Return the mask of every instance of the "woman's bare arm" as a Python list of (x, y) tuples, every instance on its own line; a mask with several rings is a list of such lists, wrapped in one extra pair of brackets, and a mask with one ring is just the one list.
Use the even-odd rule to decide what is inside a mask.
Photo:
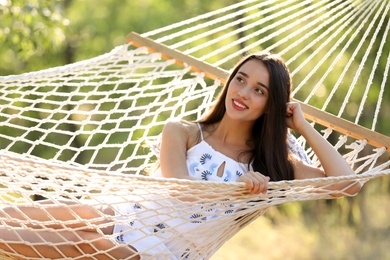
[(160, 152), (160, 164), (162, 176), (166, 178), (194, 179), (189, 176), (189, 175), (186, 163), (186, 153), (188, 148), (188, 144), (190, 136), (190, 133), (188, 128), (180, 122), (168, 122), (164, 127), (162, 133), (161, 145)]
[[(304, 137), (320, 161), (322, 168), (318, 168), (310, 166), (298, 160), (294, 166), (294, 174), (296, 179), (302, 179), (329, 176), (347, 176), (355, 174), (348, 164), (335, 148), (315, 130), (306, 120), (298, 103), (288, 103), (287, 114), (288, 126), (296, 131)], [(347, 188), (344, 192), (353, 195), (359, 192), (361, 188), (361, 184), (357, 182), (353, 184), (349, 181), (339, 183), (327, 188), (328, 189), (338, 191)], [(336, 192), (333, 196), (342, 196), (342, 194)]]

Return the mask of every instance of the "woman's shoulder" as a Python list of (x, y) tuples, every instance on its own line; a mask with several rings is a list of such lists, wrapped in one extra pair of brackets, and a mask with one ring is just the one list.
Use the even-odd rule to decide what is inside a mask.
[(198, 127), (196, 122), (194, 122), (183, 120), (172, 120), (174, 121), (169, 121), (165, 124), (164, 129), (163, 131), (167, 131), (171, 132), (172, 131), (176, 133), (177, 132), (178, 132), (186, 134), (190, 134), (197, 131)]
[(163, 131), (163, 135), (168, 135), (174, 138), (183, 138), (187, 140), (187, 147), (189, 147), (193, 146), (193, 144), (197, 142), (198, 137), (199, 133), (199, 129), (197, 124), (198, 123), (184, 120), (176, 120), (174, 121), (170, 121), (165, 124)]

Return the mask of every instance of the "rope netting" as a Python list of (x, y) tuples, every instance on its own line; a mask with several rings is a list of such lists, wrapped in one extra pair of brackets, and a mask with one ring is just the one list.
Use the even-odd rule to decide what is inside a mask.
[[(202, 15), (142, 34), (141, 35), (203, 61), (224, 69), (229, 70), (243, 54), (264, 49), (279, 54), (284, 58), (292, 73), (294, 85), (294, 97), (304, 102), (381, 133), (388, 134), (383, 126), (378, 129), (378, 125), (386, 120), (384, 113), (379, 112), (383, 108), (384, 91), (388, 79), (390, 56), (389, 37), (390, 23), (389, 14), (390, 2), (369, 0), (345, 1), (340, 0), (332, 1), (300, 1), (296, 0), (276, 1), (262, 1), (248, 0)], [(369, 100), (379, 100), (375, 107), (369, 106)]]
[[(98, 57), (73, 64), (25, 74), (0, 77), (0, 226), (8, 241), (0, 247), (2, 257), (27, 258), (18, 253), (16, 248), (24, 246), (28, 259), (42, 259), (48, 247), (55, 248), (54, 258), (69, 258), (68, 248), (79, 250), (81, 256), (73, 256), (74, 259), (118, 259), (113, 252), (117, 248), (129, 248), (113, 239), (128, 233), (104, 234), (89, 240), (81, 239), (78, 232), (87, 229), (105, 229), (110, 221), (129, 227), (138, 235), (133, 243), (144, 245), (143, 240), (149, 240), (148, 247), (138, 247), (138, 254), (151, 259), (208, 259), (229, 238), (273, 205), (294, 201), (332, 198), (329, 187), (336, 183), (346, 182), (351, 184), (339, 191), (339, 195), (348, 195), (343, 191), (358, 181), (364, 183), (370, 179), (390, 174), (388, 155), (388, 136), (380, 135), (380, 144), (373, 147), (368, 144), (374, 132), (368, 130), (358, 134), (362, 138), (355, 141), (350, 128), (339, 134), (332, 127), (333, 121), (321, 126), (318, 119), (313, 123), (344, 157), (358, 175), (350, 177), (337, 177), (275, 182), (271, 182), (267, 194), (248, 195), (243, 184), (163, 179), (147, 176), (159, 158), (154, 148), (165, 122), (173, 120), (198, 120), (214, 100), (224, 78), (211, 80), (205, 76), (209, 71), (195, 72), (191, 64), (177, 65), (178, 60), (161, 58), (164, 53), (152, 53), (150, 47), (135, 47), (126, 44)], [(153, 38), (155, 43), (162, 44), (218, 68), (223, 72), (244, 52), (261, 48), (282, 54), (292, 71), (295, 88), (294, 98), (333, 114), (332, 118), (349, 120), (360, 131), (359, 121), (369, 122), (367, 127), (385, 134), (384, 112), (388, 104), (384, 102), (390, 61), (389, 48), (385, 43), (388, 39), (390, 1), (271, 1), (244, 1), (228, 7), (141, 35)], [(85, 218), (77, 211), (80, 204), (98, 208), (110, 208), (116, 215), (104, 214), (96, 210), (93, 218)], [(52, 208), (67, 208), (74, 219), (64, 221), (52, 214)], [(22, 210), (30, 205), (47, 218), (39, 221)], [(96, 245), (103, 238), (112, 243), (109, 249), (103, 250)], [(308, 146), (307, 151), (315, 166), (320, 164)], [(132, 205), (129, 213), (117, 210), (124, 205)], [(297, 137), (302, 146), (306, 145), (303, 137)], [(37, 197), (45, 198), (46, 203), (35, 201)], [(376, 99), (374, 108), (367, 104)], [(69, 236), (76, 237), (69, 242)]]

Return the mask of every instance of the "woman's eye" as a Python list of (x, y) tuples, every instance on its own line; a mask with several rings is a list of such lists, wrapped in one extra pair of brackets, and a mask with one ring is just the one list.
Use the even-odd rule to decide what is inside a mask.
[(236, 80), (241, 83), (245, 81), (244, 80), (242, 77), (237, 77)]
[(257, 88), (256, 87), (255, 92), (259, 94), (264, 94), (263, 90), (259, 88)]

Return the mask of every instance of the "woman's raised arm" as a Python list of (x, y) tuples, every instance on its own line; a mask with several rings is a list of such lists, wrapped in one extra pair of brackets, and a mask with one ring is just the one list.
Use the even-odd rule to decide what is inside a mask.
[[(304, 137), (320, 161), (322, 168), (318, 168), (307, 165), (299, 161), (294, 166), (294, 174), (296, 179), (302, 179), (329, 176), (346, 176), (355, 174), (348, 164), (335, 148), (324, 138), (308, 123), (304, 117), (299, 103), (292, 102), (287, 104), (287, 125), (292, 129), (296, 131)], [(341, 182), (343, 183), (336, 184), (328, 188), (329, 189), (337, 191), (348, 187), (344, 192), (353, 195), (359, 192), (361, 188), (361, 184), (357, 182), (353, 185), (349, 182)], [(335, 193), (334, 196), (342, 196), (342, 194)]]

